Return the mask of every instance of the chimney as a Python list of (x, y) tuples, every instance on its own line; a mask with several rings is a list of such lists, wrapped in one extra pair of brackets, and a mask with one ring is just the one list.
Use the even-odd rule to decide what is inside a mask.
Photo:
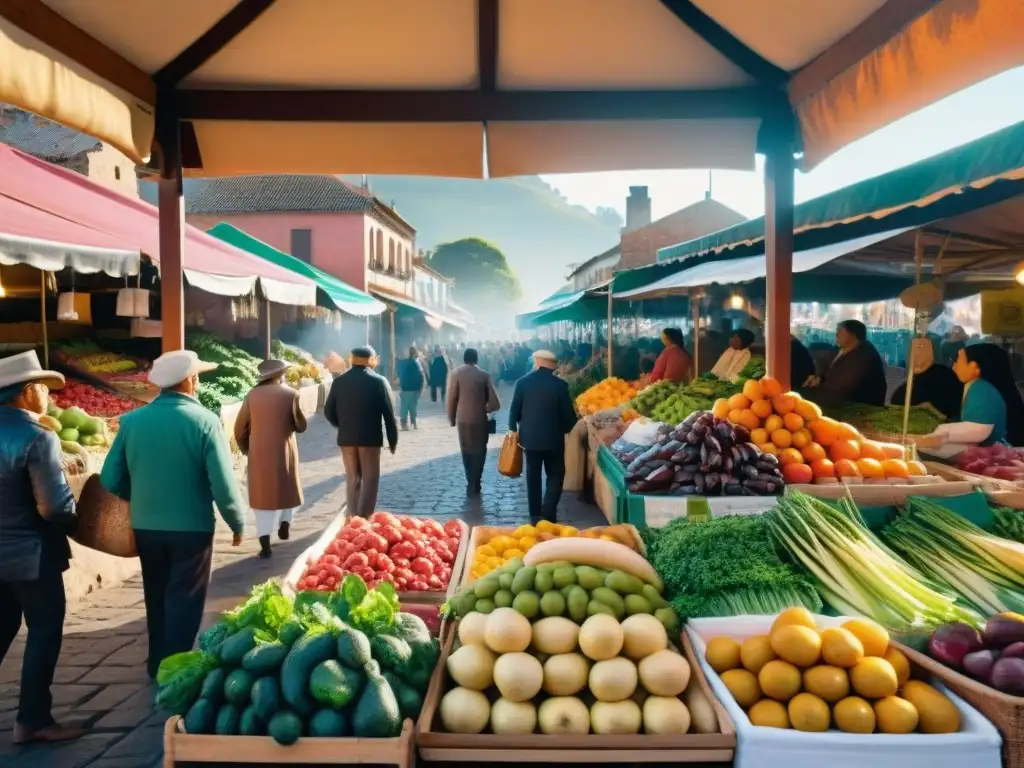
[(624, 233), (647, 226), (651, 223), (651, 200), (648, 194), (648, 186), (630, 186), (626, 204), (626, 221)]

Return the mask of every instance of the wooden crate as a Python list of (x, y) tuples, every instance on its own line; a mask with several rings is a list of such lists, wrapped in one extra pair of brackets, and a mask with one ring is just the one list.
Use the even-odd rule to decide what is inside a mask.
[(730, 717), (714, 696), (701, 670), (688, 637), (683, 636), (684, 652), (698, 684), (714, 708), (721, 730), (718, 734), (657, 735), (542, 735), (449, 734), (441, 730), (438, 710), (441, 699), (447, 689), (446, 661), (452, 649), (456, 633), (453, 629), (443, 641), (442, 654), (428, 688), (417, 727), (417, 742), (420, 756), (423, 760), (441, 762), (512, 763), (730, 763), (733, 759), (737, 743), (735, 731)]
[(933, 461), (925, 461), (924, 464), (929, 473), (936, 475), (950, 481), (966, 482), (978, 487), (985, 491), (1017, 491), (1022, 490), (1022, 485), (1012, 481), (1007, 481), (967, 472), (947, 464)]
[[(445, 591), (398, 591), (399, 603), (407, 603), (441, 605), (458, 589), (463, 571), (469, 545), (470, 533), (469, 525), (460, 520), (461, 533), (459, 550), (456, 554), (449, 583)], [(323, 531), (314, 543), (297, 557), (282, 580), (282, 589), (286, 595), (295, 595), (295, 586), (305, 571), (310, 561), (319, 557), (345, 524), (347, 520), (346, 509), (343, 508)]]
[(399, 737), (382, 739), (364, 738), (301, 738), (292, 746), (282, 746), (266, 736), (226, 736), (185, 734), (180, 716), (173, 716), (165, 723), (163, 768), (171, 768), (180, 763), (312, 764), (377, 764), (411, 768), (415, 764), (414, 741), (414, 726), (411, 720), (405, 720)]

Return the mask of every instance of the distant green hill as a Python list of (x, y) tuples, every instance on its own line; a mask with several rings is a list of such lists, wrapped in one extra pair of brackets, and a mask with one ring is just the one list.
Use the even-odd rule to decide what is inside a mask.
[[(383, 203), (393, 203), (396, 209), (417, 231), (417, 247), (426, 249), (468, 236), (478, 236), (494, 243), (505, 253), (523, 286), (523, 307), (531, 307), (564, 284), (570, 264), (582, 262), (612, 247), (618, 240), (621, 220), (609, 210), (598, 216), (582, 207), (571, 204), (539, 177), (481, 180), (395, 176), (370, 176), (370, 189)], [(361, 177), (345, 176), (346, 181), (359, 185)]]

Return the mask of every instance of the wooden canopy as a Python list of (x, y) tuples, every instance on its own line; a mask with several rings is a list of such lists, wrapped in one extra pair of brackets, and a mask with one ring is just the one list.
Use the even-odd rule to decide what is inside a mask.
[(692, 167), (752, 168), (759, 133), (802, 151), (806, 169), (848, 143), (965, 86), (1024, 62), (1024, 3), (1014, 0), (408, 0), (0, 0), (0, 98), (105, 140), (141, 162), (149, 156), (157, 118), (182, 120), (185, 172), (209, 175), (300, 172), (401, 173), (470, 177), (643, 168)]

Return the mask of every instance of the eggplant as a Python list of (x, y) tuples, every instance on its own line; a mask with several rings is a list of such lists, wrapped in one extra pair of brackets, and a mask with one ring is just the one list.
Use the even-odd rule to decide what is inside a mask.
[(726, 494), (731, 495), (740, 495), (742, 492), (742, 484), (733, 480), (725, 484), (723, 489)]
[(713, 472), (705, 476), (704, 491), (708, 494), (715, 493), (721, 486), (719, 474)]
[(702, 444), (700, 447), (700, 453), (699, 453), (701, 464), (707, 464), (709, 460), (709, 450), (706, 444)]
[(696, 473), (690, 472), (685, 471), (681, 473), (677, 472), (675, 476), (677, 480), (684, 484), (692, 484)]
[(1004, 648), (1016, 642), (1024, 641), (1024, 616), (1014, 613), (1004, 612), (993, 615), (986, 623), (984, 631), (984, 642), (986, 647), (999, 648)]
[(750, 442), (750, 430), (742, 425), (733, 425), (732, 430), (732, 438), (737, 442)]
[(666, 464), (653, 469), (646, 477), (645, 480), (649, 485), (661, 484), (670, 481), (674, 474), (670, 465)]
[(698, 422), (691, 429), (691, 433), (697, 434), (701, 439), (707, 434), (708, 430), (707, 426)]
[(748, 448), (750, 453), (755, 457), (755, 459), (760, 457), (763, 453), (760, 448), (760, 447), (753, 443), (748, 441), (749, 442), (744, 443)]
[(769, 483), (760, 479), (744, 479), (742, 482), (743, 487), (751, 490), (760, 495), (768, 495), (769, 491), (768, 490)]
[(735, 445), (730, 446), (730, 451), (733, 461), (737, 463), (744, 461), (743, 454), (739, 446)]
[(686, 444), (683, 448), (687, 455), (687, 463), (697, 462), (699, 459), (700, 451), (698, 446)]
[(763, 455), (757, 459), (756, 466), (759, 471), (768, 472), (772, 472), (778, 470), (778, 465), (765, 460), (765, 456), (769, 456), (772, 454), (761, 454)]
[(929, 655), (946, 665), (956, 669), (962, 668), (965, 656), (970, 653), (984, 649), (984, 644), (981, 634), (973, 627), (963, 622), (951, 622), (938, 627), (932, 635), (928, 643), (928, 651)]
[(697, 493), (696, 486), (692, 484), (687, 485), (683, 485), (677, 490), (678, 495), (693, 495)]
[(699, 495), (704, 493), (705, 483), (705, 474), (697, 474), (694, 478), (694, 484), (696, 491)]
[(988, 685), (992, 685), (992, 671), (996, 662), (1000, 657), (999, 650), (984, 649), (967, 653), (963, 658), (962, 664), (965, 672), (974, 679)]
[(713, 451), (709, 453), (708, 462), (708, 466), (713, 469), (717, 469), (721, 467), (723, 463), (723, 458), (721, 453)]
[(681, 483), (675, 482), (669, 487), (668, 492), (670, 494), (674, 493), (681, 487)]
[(740, 467), (740, 473), (741, 479), (747, 479), (754, 480), (758, 479), (758, 471), (753, 465), (747, 464)]
[(993, 666), (991, 675), (993, 687), (1002, 692), (1016, 696), (1024, 696), (1024, 659), (1013, 657), (1009, 658), (1001, 657)]
[(696, 446), (701, 443), (701, 436), (695, 431), (690, 431), (686, 436), (686, 442), (692, 446)]
[(698, 470), (699, 474), (707, 476), (705, 475), (709, 474), (712, 470), (710, 465), (705, 463), (700, 465)]
[(1001, 657), (1018, 658), (1024, 658), (1024, 642), (1018, 641), (1006, 647), (1002, 652)]
[(645, 492), (648, 486), (646, 482), (642, 480), (629, 484), (628, 488), (631, 493), (635, 493), (639, 494)]
[(779, 462), (777, 457), (773, 454), (761, 452), (759, 448), (757, 451), (758, 455), (758, 462), (763, 461), (778, 467)]
[(715, 434), (721, 439), (731, 442), (735, 442), (733, 436), (733, 430), (730, 424), (724, 421), (720, 421), (715, 425), (714, 430)]
[(700, 469), (700, 465), (698, 462), (694, 461), (683, 465), (683, 469), (689, 472), (697, 473)]
[(734, 466), (734, 462), (731, 456), (724, 456), (722, 463), (722, 470), (726, 473), (731, 474)]
[(660, 459), (668, 459), (683, 447), (679, 441), (672, 440), (664, 444), (659, 452), (658, 457)]
[(710, 451), (720, 454), (723, 450), (720, 442), (713, 434), (709, 433), (705, 436), (703, 446), (705, 447)]
[(687, 455), (685, 451), (679, 450), (674, 453), (669, 459), (672, 463), (680, 465), (686, 463), (687, 459)]

